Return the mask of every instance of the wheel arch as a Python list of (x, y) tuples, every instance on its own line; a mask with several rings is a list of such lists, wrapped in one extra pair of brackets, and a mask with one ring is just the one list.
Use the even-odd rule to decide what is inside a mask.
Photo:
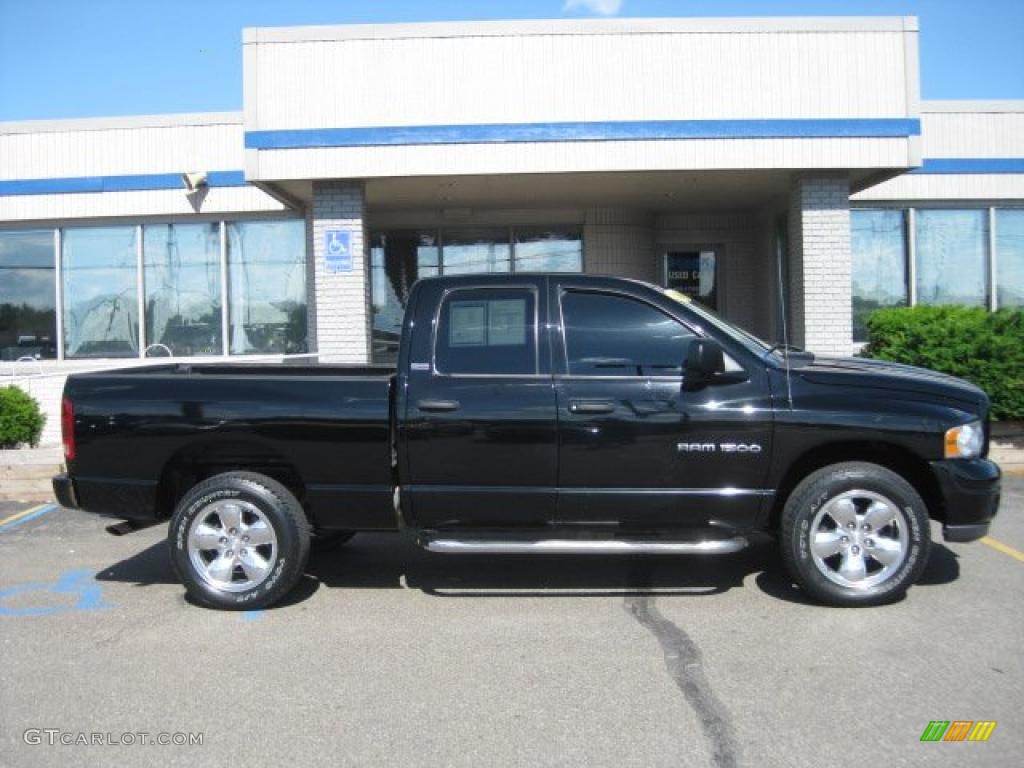
[(902, 477), (912, 485), (925, 503), (930, 517), (942, 521), (945, 515), (940, 489), (928, 463), (908, 449), (897, 444), (881, 441), (839, 441), (816, 446), (805, 451), (790, 465), (778, 487), (769, 511), (767, 524), (772, 531), (778, 531), (783, 508), (795, 488), (801, 481), (812, 473), (827, 466), (844, 462), (857, 461), (874, 464), (889, 469)]
[(156, 496), (156, 512), (160, 519), (170, 518), (178, 502), (195, 485), (215, 475), (232, 471), (254, 472), (274, 479), (288, 489), (305, 508), (305, 484), (296, 466), (285, 456), (271, 447), (252, 440), (193, 442), (177, 450), (165, 464), (158, 482)]

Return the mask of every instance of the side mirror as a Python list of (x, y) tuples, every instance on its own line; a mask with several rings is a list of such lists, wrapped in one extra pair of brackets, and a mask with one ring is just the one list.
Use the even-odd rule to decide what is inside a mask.
[(687, 388), (697, 388), (711, 383), (725, 371), (724, 353), (720, 344), (713, 339), (699, 338), (690, 343), (684, 367), (685, 384)]

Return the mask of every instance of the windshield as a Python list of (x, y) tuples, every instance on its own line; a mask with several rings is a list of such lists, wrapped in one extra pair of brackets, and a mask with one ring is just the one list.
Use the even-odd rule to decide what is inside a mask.
[(768, 353), (776, 351), (776, 348), (739, 327), (725, 320), (713, 311), (695, 301), (685, 294), (672, 289), (660, 289), (666, 296), (683, 305), (703, 320), (740, 342), (750, 351), (756, 355), (763, 357)]

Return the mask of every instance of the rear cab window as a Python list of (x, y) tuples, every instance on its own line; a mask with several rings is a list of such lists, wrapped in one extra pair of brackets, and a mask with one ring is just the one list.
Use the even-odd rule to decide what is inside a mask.
[(537, 301), (535, 289), (527, 287), (453, 289), (445, 295), (439, 308), (434, 347), (434, 371), (443, 375), (536, 375), (538, 371), (537, 338)]

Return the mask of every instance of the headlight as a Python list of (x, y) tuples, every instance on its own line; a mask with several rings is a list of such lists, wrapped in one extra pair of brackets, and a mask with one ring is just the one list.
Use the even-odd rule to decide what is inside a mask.
[(980, 456), (984, 442), (984, 434), (982, 425), (980, 421), (975, 421), (949, 429), (945, 434), (945, 458), (975, 458)]

